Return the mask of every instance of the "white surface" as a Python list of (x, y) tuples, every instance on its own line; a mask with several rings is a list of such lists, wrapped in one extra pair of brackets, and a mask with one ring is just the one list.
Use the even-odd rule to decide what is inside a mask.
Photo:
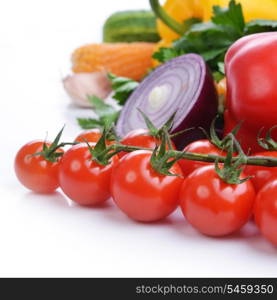
[(27, 191), (16, 180), (13, 170), (14, 155), (20, 146), (30, 140), (44, 137), (47, 130), (52, 138), (63, 124), (67, 124), (65, 138), (72, 138), (80, 131), (74, 121), (74, 117), (77, 113), (68, 107), (68, 100), (62, 88), (61, 78), (68, 71), (70, 54), (73, 49), (82, 44), (100, 40), (101, 25), (106, 17), (115, 10), (148, 7), (148, 1), (75, 0), (63, 1), (10, 0), (1, 2), (0, 17), (0, 56), (1, 122), (0, 205), (0, 276), (176, 276), (187, 277), (198, 276), (277, 276), (277, 262), (276, 249), (260, 237), (254, 226), (250, 224), (239, 233), (232, 237), (221, 239), (213, 239), (201, 236), (190, 227), (179, 212), (160, 224), (143, 225), (132, 222), (119, 212), (110, 201), (104, 208), (91, 209), (83, 208), (73, 205), (59, 192), (51, 196), (40, 196)]

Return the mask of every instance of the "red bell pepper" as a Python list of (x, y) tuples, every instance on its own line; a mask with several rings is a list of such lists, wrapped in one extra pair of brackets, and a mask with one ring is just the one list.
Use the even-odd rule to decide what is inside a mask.
[[(229, 133), (240, 121), (243, 121), (242, 127), (237, 136), (245, 151), (258, 152), (261, 148), (257, 142), (257, 135), (262, 127), (266, 131), (277, 124), (277, 32), (265, 33), (250, 35), (239, 40), (231, 46), (226, 55), (225, 62), (225, 68), (227, 80), (227, 96), (225, 116), (225, 135)], [(276, 130), (273, 134), (273, 138), (277, 138)]]

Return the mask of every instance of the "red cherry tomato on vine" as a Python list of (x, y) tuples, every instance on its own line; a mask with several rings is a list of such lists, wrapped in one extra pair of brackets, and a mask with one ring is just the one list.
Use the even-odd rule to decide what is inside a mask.
[[(184, 151), (187, 152), (193, 153), (208, 154), (220, 156), (226, 156), (226, 153), (214, 145), (208, 140), (200, 140), (193, 142), (185, 147)], [(200, 162), (189, 160), (187, 160), (183, 159), (178, 162), (179, 164), (182, 169), (184, 177), (186, 177), (198, 168), (209, 165), (211, 165), (211, 163), (204, 162)]]
[[(137, 129), (130, 132), (122, 139), (120, 143), (124, 145), (141, 147), (146, 148), (154, 149), (156, 146), (161, 144), (161, 141), (153, 136), (149, 134), (149, 130), (145, 129)], [(118, 153), (119, 157), (122, 157), (128, 153), (126, 152), (122, 152)], [(172, 144), (173, 148), (176, 149), (173, 143)]]
[[(245, 170), (245, 174), (249, 176), (254, 176), (251, 180), (257, 192), (263, 188), (267, 183), (273, 180), (277, 179), (277, 167), (272, 167), (252, 166), (247, 166)], [(268, 151), (266, 152), (256, 153), (256, 154), (252, 156), (261, 156), (272, 157), (277, 158), (277, 152), (275, 151)]]
[[(232, 233), (240, 229), (249, 219), (252, 213), (255, 197), (255, 192), (251, 182), (247, 181), (241, 184), (227, 184), (217, 175), (214, 166), (206, 166), (196, 170), (188, 176), (185, 180), (180, 193), (181, 208), (185, 217), (192, 226), (202, 233), (209, 236), (224, 236)], [(241, 178), (246, 178), (243, 174)]]
[(257, 225), (261, 231), (264, 236), (276, 246), (277, 246), (277, 180), (273, 180), (275, 181), (270, 182), (261, 189), (257, 196), (255, 206), (255, 212), (254, 210), (255, 217), (255, 221)]
[[(131, 153), (125, 156), (118, 165), (114, 168), (111, 183), (111, 188), (113, 199), (116, 204), (126, 215), (135, 220), (145, 222), (151, 222), (160, 220), (166, 217), (176, 209), (179, 203), (179, 191), (183, 181), (183, 179), (176, 176), (168, 176), (157, 173), (151, 166), (150, 161), (152, 153), (148, 151), (139, 150)], [(169, 170), (174, 174), (181, 174), (181, 170), (177, 163)]]
[[(98, 129), (91, 129), (93, 130), (88, 130), (81, 133), (76, 137), (75, 142), (77, 142), (82, 143), (86, 141), (89, 143), (97, 143), (101, 137), (102, 135), (101, 131)], [(106, 143), (108, 145), (114, 144), (116, 142), (107, 140)]]
[[(40, 193), (52, 193), (59, 187), (58, 174), (60, 163), (60, 159), (57, 159), (57, 162), (51, 162), (47, 160), (41, 155), (37, 156), (33, 156), (33, 154), (44, 151), (43, 150), (44, 141), (32, 141), (21, 148), (18, 152), (15, 159), (15, 172), (18, 179), (25, 187), (35, 192)], [(58, 149), (58, 152), (63, 152), (63, 149)], [(49, 147), (50, 143), (45, 144)]]
[[(86, 144), (80, 144), (74, 146), (68, 150), (62, 158), (59, 175), (60, 186), (64, 193), (72, 200), (81, 205), (88, 206), (98, 205), (110, 198), (110, 180), (113, 167), (118, 162), (118, 158), (115, 155), (111, 160), (111, 164), (104, 166), (99, 164), (92, 159), (91, 154)], [(92, 148), (95, 144), (91, 144)]]

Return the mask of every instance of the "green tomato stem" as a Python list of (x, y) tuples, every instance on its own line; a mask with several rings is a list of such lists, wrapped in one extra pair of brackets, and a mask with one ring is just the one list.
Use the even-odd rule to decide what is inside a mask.
[[(180, 159), (184, 159), (202, 162), (215, 163), (215, 162), (224, 163), (227, 157), (214, 155), (196, 153), (184, 152), (173, 150), (169, 150), (166, 154), (166, 158), (168, 159), (172, 158), (180, 160)], [(261, 166), (268, 167), (277, 167), (277, 158), (261, 156), (252, 157), (250, 156), (246, 156), (246, 160), (244, 165)], [(110, 158), (118, 153), (122, 151), (127, 152), (131, 152), (140, 150), (144, 150), (153, 152), (153, 149), (146, 148), (133, 146), (128, 146), (120, 144), (115, 144), (106, 148), (106, 150), (102, 153), (109, 155), (109, 159)], [(231, 162), (235, 162), (241, 159), (240, 157), (233, 157)]]
[(69, 146), (73, 146), (80, 143), (77, 142), (69, 143), (64, 142), (66, 143), (63, 143), (59, 144), (48, 152), (50, 153), (47, 153), (47, 156), (50, 156), (54, 153), (60, 148), (62, 148), (69, 145)]

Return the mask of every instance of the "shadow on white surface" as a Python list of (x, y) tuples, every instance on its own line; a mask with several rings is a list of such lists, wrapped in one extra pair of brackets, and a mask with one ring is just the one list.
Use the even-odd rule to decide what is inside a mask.
[(61, 192), (57, 191), (51, 194), (39, 194), (34, 192), (28, 191), (22, 197), (22, 204), (23, 206), (30, 205), (50, 206), (61, 207), (70, 207), (74, 206), (73, 202), (69, 199), (64, 196)]
[(150, 231), (152, 230), (157, 231), (164, 230), (179, 239), (184, 241), (184, 243), (199, 241), (205, 245), (206, 242), (218, 244), (222, 243), (229, 244), (242, 244), (247, 247), (262, 254), (276, 256), (277, 252), (277, 248), (273, 246), (263, 238), (253, 220), (250, 220), (242, 229), (235, 233), (225, 237), (211, 237), (203, 235), (193, 228), (185, 219), (179, 209), (172, 215), (163, 220), (157, 222), (147, 223), (134, 221), (122, 213), (115, 205), (111, 199), (100, 205), (91, 207), (80, 206), (69, 199), (61, 191), (56, 191), (54, 194), (42, 195), (31, 192), (27, 192), (22, 198), (23, 202), (20, 204), (23, 206), (38, 206), (41, 208), (55, 208), (53, 209), (59, 208), (63, 210), (70, 209), (77, 219), (81, 217), (86, 224), (90, 223), (93, 227), (95, 220), (93, 217), (97, 216), (104, 220), (106, 223), (119, 228), (133, 228)]

